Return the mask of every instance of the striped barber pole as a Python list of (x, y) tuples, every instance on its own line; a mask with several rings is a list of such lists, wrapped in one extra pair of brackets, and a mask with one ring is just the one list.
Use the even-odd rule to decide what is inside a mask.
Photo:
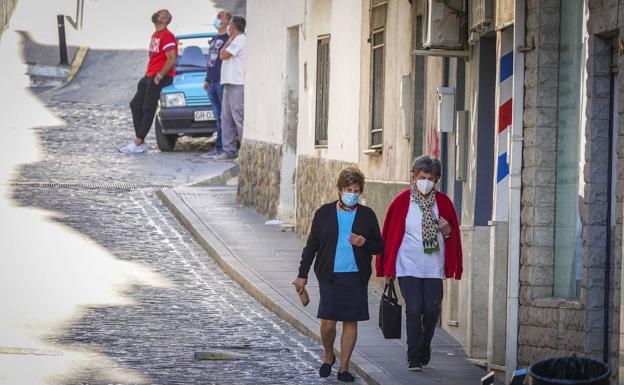
[(513, 84), (513, 29), (512, 27), (500, 32), (499, 67), (498, 101), (497, 138), (496, 142), (497, 150), (495, 197), (493, 219), (495, 221), (507, 221), (508, 215), (509, 172), (508, 157), (508, 145), (512, 122)]

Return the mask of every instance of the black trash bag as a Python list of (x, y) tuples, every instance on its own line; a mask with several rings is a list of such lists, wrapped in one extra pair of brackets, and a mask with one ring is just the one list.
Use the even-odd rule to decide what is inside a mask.
[(402, 307), (398, 302), (398, 298), (395, 289), (393, 280), (391, 280), (390, 284), (386, 284), (383, 295), (382, 295), (379, 307), (379, 326), (385, 339), (401, 339), (401, 321)]
[(593, 359), (574, 356), (568, 357), (552, 358), (536, 362), (529, 367), (529, 371), (530, 385), (553, 385), (557, 384), (576, 385), (607, 385), (610, 383), (611, 369), (607, 364)]

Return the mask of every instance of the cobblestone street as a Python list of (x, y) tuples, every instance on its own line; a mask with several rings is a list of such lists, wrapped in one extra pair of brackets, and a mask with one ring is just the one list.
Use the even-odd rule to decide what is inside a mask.
[[(89, 189), (33, 186), (29, 183), (150, 184), (181, 185), (204, 175), (218, 173), (228, 165), (209, 162), (198, 155), (209, 147), (203, 140), (182, 140), (175, 153), (162, 153), (155, 149), (153, 132), (149, 135), (150, 150), (147, 155), (130, 157), (116, 153), (115, 147), (123, 144), (132, 134), (129, 112), (126, 108), (46, 100), (47, 104), (57, 116), (67, 122), (65, 126), (45, 128), (38, 131), (42, 149), (42, 161), (22, 166), (16, 175), (13, 198), (20, 206), (41, 208), (52, 212), (54, 220), (94, 241), (118, 259), (139, 264), (166, 278), (166, 287), (132, 286), (124, 289), (123, 295), (133, 301), (125, 305), (89, 306), (77, 319), (49, 333), (46, 340), (60, 349), (82, 352), (93, 357), (87, 366), (73, 368), (55, 379), (60, 384), (207, 384), (261, 384), (328, 383), (319, 379), (317, 373), (321, 350), (316, 342), (300, 334), (253, 299), (231, 280), (195, 242), (157, 198), (154, 190)], [(194, 351), (221, 350), (249, 355), (248, 361), (196, 361)], [(111, 378), (110, 371), (130, 373), (125, 379)]]

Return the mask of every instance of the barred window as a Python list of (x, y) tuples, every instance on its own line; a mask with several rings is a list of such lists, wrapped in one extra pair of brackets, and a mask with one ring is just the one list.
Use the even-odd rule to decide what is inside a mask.
[(329, 70), (330, 72), (329, 56), (330, 36), (318, 37), (317, 46), (317, 58), (316, 81), (316, 103), (315, 126), (315, 145), (320, 146), (327, 146), (328, 130), (329, 84)]
[(387, 7), (386, 2), (373, 6), (371, 14), (371, 63), (372, 67), (371, 72), (371, 104), (370, 108), (371, 114), (371, 125), (370, 148), (378, 148), (382, 147), (383, 141), (383, 118), (384, 102), (383, 104), (384, 88), (385, 34)]

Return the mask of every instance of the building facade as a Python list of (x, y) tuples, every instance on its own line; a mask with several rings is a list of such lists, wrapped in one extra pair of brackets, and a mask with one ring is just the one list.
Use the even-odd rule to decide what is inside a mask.
[[(249, 37), (246, 81), (245, 132), (240, 153), (239, 202), (293, 225), (299, 235), (306, 237), (315, 208), (336, 197), (335, 180), (340, 168), (356, 164), (368, 177), (363, 198), (383, 222), (387, 204), (408, 185), (412, 159), (426, 152), (441, 158), (444, 168), (439, 188), (453, 200), (460, 220), (464, 253), (464, 275), (461, 281), (447, 280), (440, 325), (460, 342), (474, 362), (505, 374), (548, 356), (572, 353), (607, 359), (614, 368), (619, 367), (624, 157), (624, 128), (620, 128), (619, 70), (624, 44), (620, 33), (624, 10), (618, 1), (563, 0), (451, 0), (257, 0), (248, 2)], [(446, 33), (460, 42), (435, 40)]]

